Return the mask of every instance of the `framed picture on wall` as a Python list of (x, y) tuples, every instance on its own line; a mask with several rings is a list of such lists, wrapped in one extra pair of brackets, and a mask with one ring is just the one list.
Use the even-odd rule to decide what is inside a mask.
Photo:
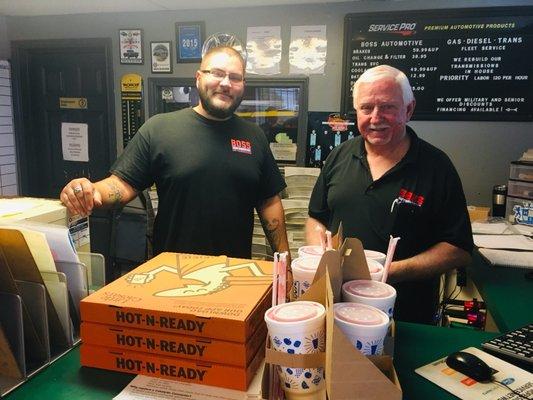
[(151, 60), (151, 73), (172, 73), (171, 41), (160, 41), (158, 42), (150, 42)]
[(176, 54), (178, 63), (200, 63), (202, 54), (201, 52), (205, 37), (205, 24), (202, 20), (198, 22), (189, 22), (185, 23), (179, 22), (176, 23)]
[(120, 64), (144, 64), (143, 53), (143, 48), (142, 29), (120, 29), (119, 32), (120, 54)]

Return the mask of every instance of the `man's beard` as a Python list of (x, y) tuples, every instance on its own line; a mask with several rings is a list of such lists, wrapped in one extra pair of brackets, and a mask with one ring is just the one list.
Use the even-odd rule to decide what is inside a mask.
[(238, 108), (242, 100), (243, 95), (240, 96), (233, 99), (232, 103), (226, 108), (216, 107), (211, 100), (213, 96), (210, 97), (205, 89), (198, 90), (201, 104), (208, 114), (216, 118), (222, 119), (226, 119), (233, 115), (234, 111)]

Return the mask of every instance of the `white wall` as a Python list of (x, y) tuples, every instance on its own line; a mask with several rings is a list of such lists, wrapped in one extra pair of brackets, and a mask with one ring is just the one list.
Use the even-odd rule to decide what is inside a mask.
[[(325, 75), (310, 77), (309, 92), (309, 111), (337, 111), (340, 107), (342, 72), (343, 30), (345, 14), (357, 12), (401, 11), (428, 9), (443, 9), (443, 16), (446, 8), (487, 7), (522, 5), (532, 5), (531, 0), (445, 0), (406, 0), (402, 1), (368, 1), (314, 5), (255, 7), (236, 9), (155, 12), (147, 13), (128, 13), (35, 17), (6, 17), (8, 40), (56, 39), (98, 37), (111, 37), (115, 48), (113, 64), (115, 77), (115, 94), (120, 92), (120, 78), (123, 74), (132, 72), (141, 74), (145, 78), (151, 76), (149, 61), (141, 66), (119, 65), (118, 28), (142, 28), (144, 33), (144, 47), (146, 55), (150, 41), (172, 40), (175, 45), (174, 24), (178, 21), (205, 21), (207, 34), (223, 31), (232, 32), (245, 39), (247, 26), (281, 25), (283, 41), (282, 77), (288, 76), (288, 44), (291, 25), (327, 25), (328, 51)], [(509, 162), (518, 158), (527, 147), (533, 147), (533, 122), (482, 122), (418, 121), (410, 124), (420, 136), (446, 151), (451, 157), (460, 173), (469, 204), (490, 205), (492, 185), (507, 182)], [(197, 68), (196, 64), (174, 64), (174, 76), (192, 77)], [(121, 135), (119, 96), (115, 97), (117, 144), (122, 143)]]
[(10, 70), (10, 65), (8, 61), (0, 59), (0, 195), (14, 195), (18, 194), (18, 188), (17, 175), (13, 122)]
[(0, 59), (8, 59), (10, 54), (8, 37), (7, 36), (7, 32), (6, 19), (4, 16), (0, 16)]

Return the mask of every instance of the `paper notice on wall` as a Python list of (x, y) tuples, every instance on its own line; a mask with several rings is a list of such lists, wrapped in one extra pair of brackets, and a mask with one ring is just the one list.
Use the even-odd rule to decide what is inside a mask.
[(281, 26), (264, 26), (262, 27), (247, 27), (247, 42), (246, 47), (248, 56), (246, 69), (247, 73), (266, 75), (280, 74), (280, 62), (282, 53)]
[(81, 123), (66, 123), (64, 121), (61, 125), (62, 151), (64, 161), (70, 161), (87, 162), (89, 161), (88, 152), (88, 125)]
[(290, 67), (289, 74), (323, 74), (326, 62), (327, 48), (326, 29), (326, 25), (318, 25), (314, 26), (291, 26), (291, 37), (289, 49), (289, 63)]

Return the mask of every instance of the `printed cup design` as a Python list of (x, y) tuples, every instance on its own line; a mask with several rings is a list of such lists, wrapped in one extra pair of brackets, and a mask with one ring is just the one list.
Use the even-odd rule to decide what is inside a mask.
[[(325, 309), (321, 304), (307, 301), (297, 301), (272, 307), (265, 314), (265, 320), (267, 324), (273, 349), (291, 354), (309, 354), (325, 351)], [(306, 395), (314, 396), (315, 394), (324, 390), (324, 368), (299, 368), (288, 366), (278, 366), (278, 373), (283, 387), (288, 397)]]
[(307, 256), (303, 257), (299, 257), (292, 261), (291, 266), (293, 274), (293, 292), (295, 297), (299, 297), (309, 289), (312, 283), (321, 259), (320, 256)]
[(303, 246), (298, 249), (298, 256), (301, 257), (313, 256), (318, 257), (316, 256), (320, 257), (324, 254), (324, 249), (319, 245), (310, 245), (306, 246)]
[(388, 284), (381, 282), (370, 280), (354, 280), (343, 283), (342, 292), (343, 301), (348, 302), (361, 303), (375, 307), (385, 312), (388, 316), (392, 318), (394, 310), (394, 306), (396, 298), (396, 292), (395, 288)]
[(377, 261), (384, 266), (386, 258), (386, 254), (377, 251), (364, 249), (364, 254), (368, 261), (368, 259), (372, 259)]
[(374, 307), (359, 303), (338, 303), (334, 305), (334, 318), (336, 324), (344, 333), (357, 350), (366, 355), (381, 355), (383, 352), (384, 339), (387, 333), (390, 319), (384, 312)]
[(376, 260), (368, 258), (366, 258), (366, 260), (370, 274), (371, 278), (371, 280), (376, 281), (381, 281), (383, 275), (383, 271), (384, 269), (383, 265)]

